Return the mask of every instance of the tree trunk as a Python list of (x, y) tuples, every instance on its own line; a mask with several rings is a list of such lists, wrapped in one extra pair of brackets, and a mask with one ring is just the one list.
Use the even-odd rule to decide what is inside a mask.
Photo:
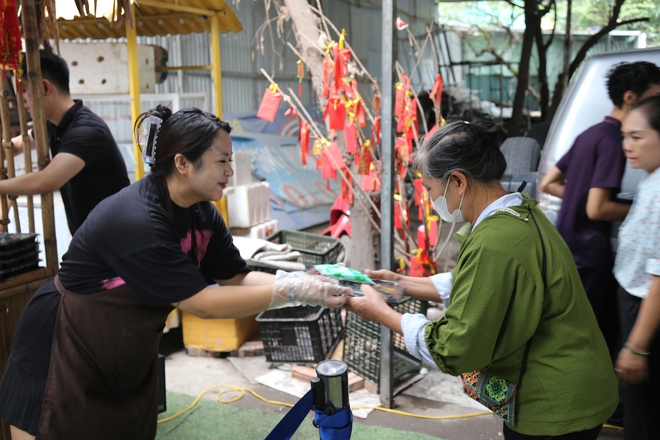
[[(307, 0), (284, 0), (294, 26), (298, 49), (303, 60), (309, 71), (320, 109), (325, 109), (326, 100), (323, 96), (323, 55), (315, 44), (319, 39), (321, 33), (319, 29), (320, 19), (310, 8)], [(352, 235), (350, 255), (351, 259), (350, 266), (361, 269), (378, 269), (380, 260), (380, 236), (374, 229), (369, 217), (375, 217), (375, 213), (366, 199), (362, 204), (355, 202), (351, 208), (351, 217)], [(334, 141), (343, 149), (344, 137), (339, 135)], [(354, 198), (365, 198), (359, 191), (354, 191)], [(369, 207), (367, 213), (361, 205)], [(355, 162), (351, 165), (355, 172)], [(360, 185), (361, 182), (355, 182), (354, 185)]]
[(538, 12), (538, 5), (537, 0), (525, 0), (525, 17), (526, 27), (524, 33), (520, 60), (517, 78), (517, 83), (511, 119), (509, 123), (509, 136), (517, 136), (519, 133), (529, 81), (529, 70), (533, 46), (536, 36), (537, 30), (540, 26), (540, 22)]
[(548, 113), (550, 103), (549, 88), (549, 83), (547, 73), (547, 48), (545, 44), (541, 27), (539, 26), (536, 32), (536, 46), (539, 60), (538, 75), (540, 94), (540, 98), (539, 102), (541, 111), (541, 120), (545, 121)]
[(307, 0), (284, 0), (285, 3), (295, 28), (295, 34), (300, 55), (310, 73), (313, 87), (319, 102), (320, 109), (325, 108), (325, 99), (323, 96), (323, 55), (316, 45), (320, 37), (319, 24), (319, 18), (313, 13), (308, 4)]
[[(363, 205), (369, 207), (369, 212), (367, 212), (359, 206), (359, 202), (356, 201), (353, 206), (350, 217), (351, 221), (352, 235), (350, 255), (350, 266), (360, 270), (369, 269), (373, 270), (381, 268), (380, 261), (381, 237), (375, 230), (369, 218), (370, 217), (375, 218), (376, 222), (379, 221), (362, 193), (355, 192), (354, 198), (358, 199), (362, 199)], [(371, 197), (377, 197), (376, 206), (380, 206), (380, 192), (371, 192)]]

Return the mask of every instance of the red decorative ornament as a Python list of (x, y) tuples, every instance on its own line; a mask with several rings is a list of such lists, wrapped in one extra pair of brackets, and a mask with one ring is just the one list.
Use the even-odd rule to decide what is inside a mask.
[(333, 179), (337, 177), (337, 171), (333, 164), (333, 163), (330, 157), (330, 153), (325, 149), (322, 156), (323, 159), (322, 164), (322, 179)]
[(343, 53), (344, 51), (339, 49), (338, 45), (333, 46), (334, 69), (333, 70), (333, 81), (334, 79), (333, 89), (336, 93), (343, 82), (342, 79), (344, 78), (346, 69), (346, 60)]
[(399, 116), (404, 111), (405, 105), (405, 91), (403, 88), (403, 84), (399, 82), (395, 86), (395, 105), (394, 110), (395, 116)]
[(345, 126), (344, 134), (345, 132), (345, 142), (346, 152), (352, 154), (358, 154), (357, 145), (357, 135), (356, 130), (355, 123), (350, 123)]
[(372, 134), (371, 139), (373, 144), (376, 145), (380, 144), (381, 138), (381, 116), (376, 116), (376, 117), (373, 124), (372, 130)]
[(355, 112), (355, 122), (356, 120), (358, 126), (362, 128), (366, 127), (367, 123), (366, 122), (366, 112), (363, 103), (362, 99), (358, 99), (356, 104), (355, 105), (354, 114)]
[[(16, 0), (0, 0), (0, 68), (3, 70), (19, 70), (21, 66), (21, 62), (20, 53), (22, 49), (20, 30), (17, 13), (17, 5)], [(4, 71), (2, 75), (7, 75)]]
[(371, 154), (370, 142), (368, 140), (362, 147), (362, 151), (359, 157), (358, 162), (358, 171), (357, 169), (358, 174), (365, 175), (371, 173), (371, 165), (373, 161)]
[(269, 88), (265, 90), (262, 100), (257, 113), (257, 117), (265, 120), (269, 122), (273, 122), (277, 113), (282, 97), (281, 93), (279, 92), (276, 84), (272, 84)]
[(303, 95), (302, 82), (304, 78), (304, 65), (302, 61), (303, 60), (298, 60), (297, 63), (297, 67), (298, 89), (298, 94), (301, 98)]
[(304, 121), (300, 124), (299, 131), (299, 137), (301, 148), (301, 154), (302, 164), (306, 165), (307, 162), (306, 159), (309, 155), (310, 130), (308, 121)]
[(332, 143), (325, 151), (332, 159), (332, 166), (335, 170), (339, 170), (347, 168), (347, 166), (340, 150), (336, 143)]
[(441, 103), (443, 84), (442, 76), (439, 72), (436, 76), (434, 83), (431, 90), (429, 94), (429, 98), (433, 101), (436, 107), (439, 107)]
[(413, 182), (415, 191), (414, 198), (414, 202), (415, 206), (419, 206), (421, 201), (424, 199), (424, 189), (422, 180), (419, 178), (415, 179), (413, 179)]
[(362, 176), (362, 188), (366, 191), (376, 191), (380, 190), (381, 186), (379, 177), (374, 170), (369, 173)]
[(327, 99), (330, 95), (329, 81), (330, 73), (333, 69), (333, 65), (332, 61), (330, 57), (326, 55), (323, 61), (323, 97)]
[(344, 130), (345, 119), (346, 115), (345, 103), (341, 98), (337, 97), (328, 100), (324, 115), (324, 119), (329, 116), (329, 129), (334, 130)]
[(341, 179), (341, 193), (340, 197), (347, 200), (349, 204), (353, 203), (352, 180), (351, 175), (347, 174), (345, 179)]

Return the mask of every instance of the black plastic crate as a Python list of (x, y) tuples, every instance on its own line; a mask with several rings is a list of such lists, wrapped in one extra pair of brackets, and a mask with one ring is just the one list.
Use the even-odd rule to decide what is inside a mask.
[(340, 308), (332, 309), (324, 309), (318, 306), (297, 306), (261, 312), (256, 318), (259, 325), (262, 340), (267, 361), (274, 362), (317, 363), (327, 358), (340, 340), (344, 331)]
[(340, 240), (331, 237), (290, 230), (280, 230), (267, 238), (268, 241), (278, 244), (288, 244), (295, 250), (300, 252), (302, 256), (302, 262), (308, 269), (318, 264), (336, 264), (342, 248)]
[[(346, 316), (346, 326), (345, 330), (343, 359), (348, 365), (350, 370), (374, 384), (379, 385), (380, 381), (380, 361), (381, 357), (380, 332), (380, 324), (376, 322), (368, 322), (360, 318), (352, 312), (348, 312)], [(394, 342), (393, 359), (393, 375), (394, 385), (412, 373), (418, 372), (421, 366), (421, 362), (406, 351), (404, 337), (393, 331), (392, 336)], [(427, 302), (408, 298), (393, 307), (397, 311), (401, 313), (420, 313), (425, 314), (428, 306)]]

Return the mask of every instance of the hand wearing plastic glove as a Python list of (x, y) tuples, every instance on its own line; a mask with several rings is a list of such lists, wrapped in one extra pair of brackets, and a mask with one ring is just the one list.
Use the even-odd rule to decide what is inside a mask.
[(316, 275), (309, 275), (303, 272), (286, 272), (278, 270), (276, 274), (271, 301), (268, 309), (287, 307), (298, 305), (302, 305), (321, 306), (325, 308), (334, 308), (339, 307), (346, 303), (348, 296), (352, 291), (350, 288), (339, 286), (338, 280)]

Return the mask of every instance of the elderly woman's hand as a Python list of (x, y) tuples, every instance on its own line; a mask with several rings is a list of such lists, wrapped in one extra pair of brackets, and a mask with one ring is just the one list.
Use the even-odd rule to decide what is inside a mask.
[(347, 303), (348, 309), (366, 321), (376, 321), (381, 322), (382, 316), (392, 309), (388, 306), (382, 294), (378, 292), (373, 288), (366, 284), (361, 286), (361, 290), (364, 296), (354, 296), (349, 298)]
[(392, 281), (399, 281), (399, 275), (392, 271), (383, 269), (377, 270), (368, 270), (368, 269), (363, 272), (372, 279), (378, 279)]
[(272, 293), (271, 301), (268, 309), (283, 307), (299, 304), (332, 308), (340, 307), (346, 303), (348, 295), (353, 291), (349, 288), (340, 286), (337, 280), (326, 277), (314, 275), (308, 275), (302, 272), (286, 272), (278, 270), (276, 275)]

